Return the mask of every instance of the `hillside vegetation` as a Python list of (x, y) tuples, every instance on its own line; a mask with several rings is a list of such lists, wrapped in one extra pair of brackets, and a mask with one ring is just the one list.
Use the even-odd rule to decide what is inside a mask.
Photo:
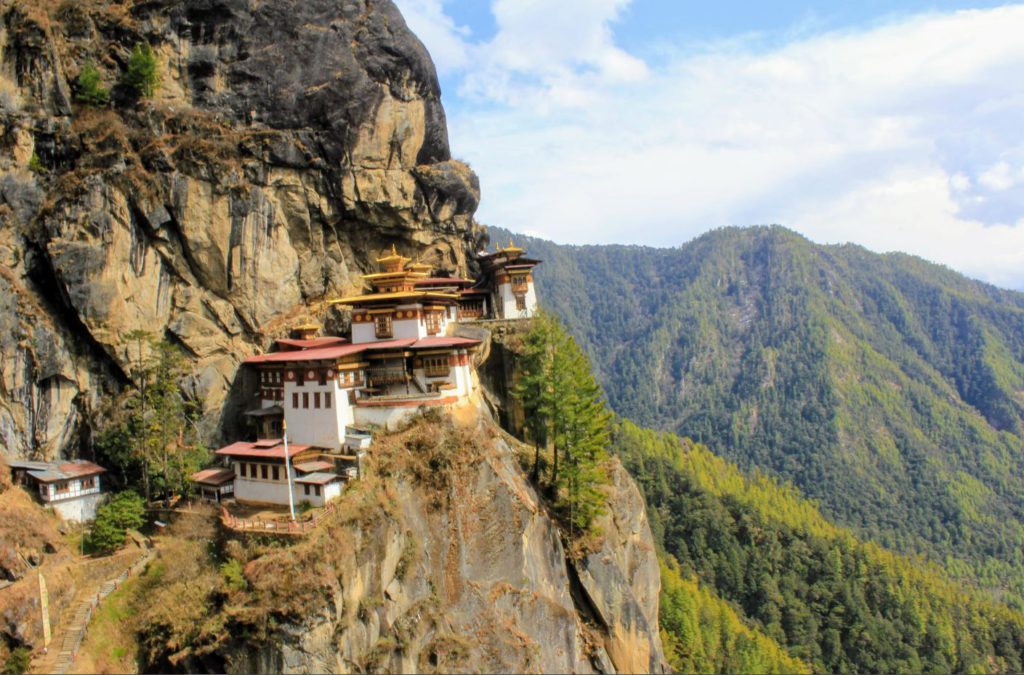
[[(800, 663), (785, 659), (796, 657), (822, 672), (1019, 672), (1024, 665), (1024, 615), (953, 582), (939, 568), (886, 550), (828, 522), (815, 507), (792, 489), (764, 476), (748, 477), (704, 447), (671, 434), (652, 432), (624, 420), (617, 428), (615, 441), (620, 457), (644, 490), (655, 538), (671, 561), (663, 570), (661, 622), (670, 659), (676, 667), (686, 671), (795, 672)], [(733, 639), (708, 643), (718, 625), (737, 622), (727, 611), (717, 610), (724, 600), (753, 626), (753, 632), (733, 628)]]
[(1024, 541), (1024, 294), (1000, 290), (907, 255), (876, 255), (855, 246), (818, 246), (783, 228), (760, 228), (716, 230), (673, 250), (628, 246), (562, 246), (522, 236), (515, 239), (546, 262), (538, 268), (538, 291), (545, 305), (564, 320), (590, 355), (615, 412), (641, 424), (697, 439), (747, 470), (756, 468), (790, 481), (804, 494), (819, 501), (825, 515), (892, 549), (926, 554), (960, 576), (976, 578), (1020, 603)]

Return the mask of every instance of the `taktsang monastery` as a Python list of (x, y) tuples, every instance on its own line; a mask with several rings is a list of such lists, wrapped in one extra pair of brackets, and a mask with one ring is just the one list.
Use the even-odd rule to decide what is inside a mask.
[(363, 276), (371, 291), (331, 302), (351, 309), (351, 338), (315, 336), (319, 325), (297, 326), (294, 338), (277, 340), (274, 351), (249, 358), (243, 363), (257, 372), (259, 405), (245, 414), (255, 423), (257, 441), (235, 443), (216, 451), (231, 466), (204, 470), (192, 476), (204, 497), (218, 501), (233, 496), (237, 501), (289, 505), (288, 467), (292, 469), (293, 502), (320, 506), (340, 494), (344, 481), (356, 474), (350, 462), (369, 445), (370, 436), (359, 428), (394, 425), (426, 406), (452, 406), (467, 402), (478, 387), (472, 356), (481, 341), (453, 335), (457, 323), (482, 320), (531, 318), (537, 307), (531, 269), (541, 261), (528, 258), (510, 242), (509, 247), (477, 256), (484, 275), (479, 281), (429, 275), (430, 267), (398, 254), (394, 247), (389, 254), (377, 259), (380, 271)]

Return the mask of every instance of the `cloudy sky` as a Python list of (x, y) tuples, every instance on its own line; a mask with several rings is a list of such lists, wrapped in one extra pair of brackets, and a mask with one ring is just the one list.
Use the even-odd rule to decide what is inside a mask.
[(876, 251), (907, 251), (1004, 287), (1024, 289), (1024, 5), (903, 0), (818, 3), (802, 0), (696, 2), (689, 0), (396, 0), (409, 24), (430, 50), (441, 77), (453, 154), (473, 165), (483, 184), (479, 221), (567, 243), (635, 243), (673, 247), (717, 226), (780, 223), (823, 243), (854, 241)]

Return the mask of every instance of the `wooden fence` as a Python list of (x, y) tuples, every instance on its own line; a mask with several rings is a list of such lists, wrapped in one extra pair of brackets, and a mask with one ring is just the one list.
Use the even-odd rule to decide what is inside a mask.
[(313, 530), (326, 516), (334, 511), (336, 507), (334, 502), (328, 502), (322, 509), (309, 520), (297, 521), (287, 521), (240, 518), (229, 513), (225, 507), (221, 507), (221, 521), (225, 527), (236, 531), (291, 535), (303, 535)]

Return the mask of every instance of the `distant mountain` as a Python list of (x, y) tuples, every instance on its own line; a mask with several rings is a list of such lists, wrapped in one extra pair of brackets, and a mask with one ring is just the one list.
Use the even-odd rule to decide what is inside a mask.
[[(615, 411), (639, 423), (699, 440), (746, 469), (758, 468), (791, 481), (836, 521), (897, 550), (927, 553), (957, 574), (971, 573), (990, 587), (1010, 589), (1019, 601), (1024, 572), (1024, 295), (973, 281), (942, 267), (902, 254), (877, 255), (856, 246), (820, 246), (780, 227), (718, 229), (673, 250), (630, 246), (565, 246), (514, 234), (515, 241), (546, 262), (537, 269), (540, 302), (560, 316), (588, 351)], [(492, 227), (492, 238), (505, 241), (511, 234)]]

